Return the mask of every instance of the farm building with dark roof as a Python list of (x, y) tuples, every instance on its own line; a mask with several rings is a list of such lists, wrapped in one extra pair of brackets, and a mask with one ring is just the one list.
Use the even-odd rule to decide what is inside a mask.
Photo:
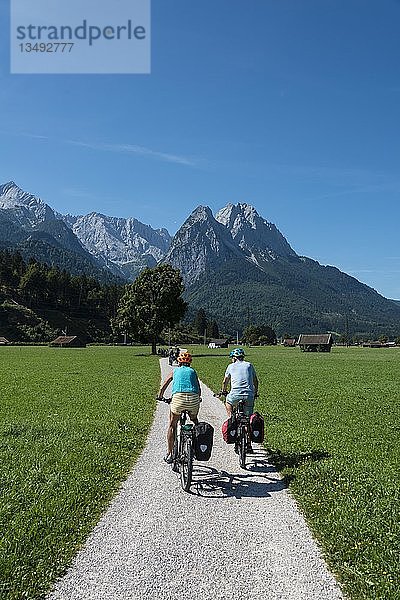
[(330, 352), (332, 344), (332, 334), (316, 334), (315, 335), (303, 334), (300, 335), (297, 343), (302, 351), (326, 352)]
[(48, 344), (53, 347), (84, 347), (87, 345), (81, 341), (77, 336), (59, 336), (54, 340)]

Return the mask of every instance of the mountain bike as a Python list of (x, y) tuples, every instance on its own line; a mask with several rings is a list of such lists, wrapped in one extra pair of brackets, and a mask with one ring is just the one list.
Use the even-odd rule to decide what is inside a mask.
[[(184, 409), (181, 413), (176, 432), (172, 455), (172, 470), (180, 474), (180, 480), (182, 489), (187, 492), (190, 488), (192, 480), (194, 453), (194, 427), (193, 423), (187, 423), (187, 421), (190, 417), (188, 412)], [(167, 399), (163, 398), (161, 400), (168, 404), (171, 402), (171, 398)]]

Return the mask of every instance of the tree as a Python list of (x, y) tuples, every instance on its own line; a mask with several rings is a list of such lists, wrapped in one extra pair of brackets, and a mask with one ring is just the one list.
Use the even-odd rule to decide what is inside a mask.
[(116, 317), (111, 321), (114, 332), (122, 334), (126, 333), (136, 340), (146, 343), (152, 343), (152, 353), (156, 355), (156, 346), (163, 328), (168, 324), (178, 323), (185, 313), (187, 305), (181, 296), (184, 290), (182, 276), (178, 270), (167, 264), (163, 264), (154, 268), (145, 268), (132, 284), (128, 285), (119, 303)]
[(264, 344), (276, 344), (277, 340), (275, 332), (271, 327), (267, 325), (263, 325), (257, 326), (251, 325), (244, 330), (243, 337), (246, 343), (255, 345)]
[(207, 336), (210, 338), (218, 339), (220, 337), (219, 328), (217, 323), (215, 320), (210, 322), (207, 325)]
[(203, 336), (205, 334), (207, 326), (207, 319), (205, 311), (203, 309), (199, 309), (198, 311), (193, 325), (195, 330), (198, 335)]
[(34, 261), (30, 261), (23, 276), (21, 278), (19, 287), (27, 300), (28, 298), (31, 306), (32, 302), (36, 304), (41, 300), (43, 300), (46, 296), (47, 291), (46, 286), (46, 279), (44, 266)]

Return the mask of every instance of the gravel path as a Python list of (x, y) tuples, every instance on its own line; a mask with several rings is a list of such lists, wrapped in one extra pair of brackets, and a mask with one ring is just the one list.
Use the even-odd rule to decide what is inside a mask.
[[(183, 493), (178, 478), (163, 461), (168, 405), (159, 404), (146, 448), (120, 492), (94, 530), (64, 578), (58, 581), (48, 600), (109, 600), (114, 599), (151, 600), (174, 600), (185, 596), (192, 600), (227, 599), (238, 598), (244, 600), (334, 600), (344, 599), (339, 587), (329, 572), (303, 519), (275, 469), (269, 464), (266, 452), (261, 448), (257, 448), (246, 471), (240, 469), (233, 448), (224, 443), (220, 434), (220, 428), (225, 416), (224, 406), (207, 387), (203, 386), (200, 419), (210, 422), (215, 428), (213, 456), (208, 463), (195, 463), (192, 493)], [(169, 371), (167, 360), (161, 359), (163, 377)]]

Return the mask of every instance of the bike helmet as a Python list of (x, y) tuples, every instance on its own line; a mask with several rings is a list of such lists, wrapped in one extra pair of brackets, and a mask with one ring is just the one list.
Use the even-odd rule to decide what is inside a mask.
[(188, 352), (183, 352), (178, 355), (177, 360), (179, 364), (190, 364), (192, 361), (192, 355)]
[(231, 351), (229, 356), (232, 358), (243, 358), (245, 355), (245, 351), (242, 349), (244, 348), (236, 348)]

